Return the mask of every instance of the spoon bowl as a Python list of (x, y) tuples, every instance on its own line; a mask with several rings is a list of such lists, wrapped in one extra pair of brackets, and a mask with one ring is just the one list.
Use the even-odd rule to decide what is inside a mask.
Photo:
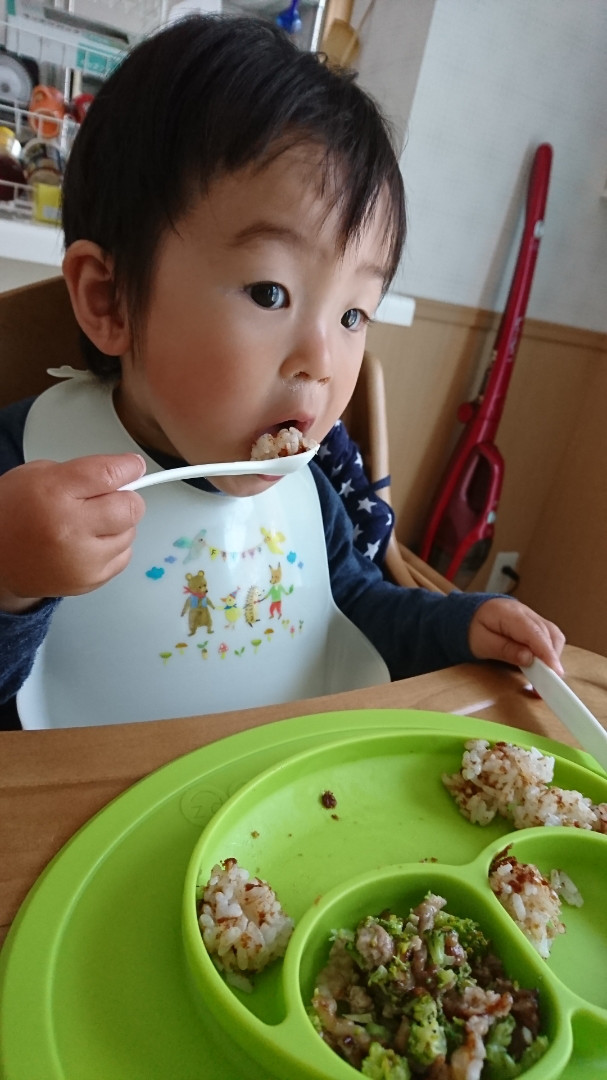
[(187, 466), (145, 474), (134, 481), (123, 486), (120, 490), (137, 490), (158, 484), (201, 477), (250, 475), (271, 476), (284, 476), (297, 471), (309, 463), (320, 447), (316, 446), (310, 449), (296, 454), (264, 460), (254, 460), (213, 463)]

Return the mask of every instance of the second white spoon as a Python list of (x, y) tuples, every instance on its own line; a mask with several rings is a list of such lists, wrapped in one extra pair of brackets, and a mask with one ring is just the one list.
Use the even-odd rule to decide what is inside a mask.
[(584, 750), (591, 754), (603, 769), (607, 772), (607, 732), (597, 719), (560, 677), (538, 658), (534, 658), (532, 664), (520, 669), (545, 702), (568, 729), (577, 739)]

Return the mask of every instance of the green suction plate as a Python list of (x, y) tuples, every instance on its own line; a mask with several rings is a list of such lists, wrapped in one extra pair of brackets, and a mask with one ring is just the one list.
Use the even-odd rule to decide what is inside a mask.
[[(299, 1080), (354, 1080), (356, 1073), (320, 1040), (304, 1011), (312, 996), (315, 975), (326, 962), (330, 929), (353, 927), (359, 919), (390, 906), (404, 913), (421, 901), (428, 889), (447, 898), (447, 909), (476, 919), (491, 938), (510, 975), (524, 986), (538, 988), (550, 1049), (528, 1075), (546, 1080), (560, 1078), (572, 1052), (574, 1016), (591, 1013), (607, 1041), (607, 990), (602, 967), (607, 959), (607, 930), (601, 918), (602, 898), (594, 882), (607, 876), (607, 837), (590, 832), (561, 828), (542, 828), (504, 835), (509, 827), (503, 820), (481, 829), (462, 818), (440, 778), (460, 769), (463, 739), (453, 735), (413, 731), (397, 733), (360, 733), (291, 757), (245, 785), (211, 820), (193, 853), (184, 888), (184, 941), (190, 969), (202, 1008), (214, 1014), (218, 1024), (273, 1076)], [(196, 915), (196, 885), (206, 883), (215, 864), (228, 857), (269, 882), (297, 926), (284, 963), (276, 963), (255, 979), (254, 992), (236, 991), (217, 971), (202, 942)], [(547, 873), (554, 867), (568, 871), (586, 899), (582, 908), (565, 908), (568, 933), (554, 945), (550, 964), (542, 960), (492, 894), (487, 881), (490, 859), (510, 841), (515, 854), (528, 851)], [(585, 769), (558, 759), (554, 781), (603, 802), (607, 794), (607, 780), (589, 775)], [(336, 806), (326, 810), (320, 796), (329, 788)]]
[[(582, 791), (596, 801), (607, 800), (607, 779), (584, 753), (514, 729), (471, 718), (411, 710), (363, 710), (294, 718), (233, 736), (180, 758), (135, 785), (96, 816), (59, 853), (34, 886), (18, 914), (0, 956), (0, 1076), (8, 1080), (280, 1080), (295, 1078), (281, 1033), (289, 1026), (296, 1054), (308, 1057), (302, 1076), (357, 1075), (317, 1040), (308, 1041), (304, 1004), (325, 939), (325, 928), (375, 899), (372, 884), (381, 885), (381, 897), (402, 885), (405, 901), (418, 884), (435, 882), (453, 905), (468, 905), (496, 933), (503, 958), (513, 971), (540, 984), (552, 1046), (546, 1057), (528, 1072), (529, 1080), (607, 1078), (607, 1002), (602, 977), (607, 961), (601, 883), (605, 880), (606, 838), (571, 830), (527, 830), (511, 835), (505, 822), (478, 829), (462, 819), (440, 782), (441, 771), (458, 769), (465, 738), (504, 739), (557, 755), (556, 782)], [(211, 964), (195, 934), (194, 880), (217, 860), (232, 855), (270, 881), (297, 925), (283, 964), (263, 975), (249, 1000), (229, 989)], [(542, 963), (483, 886), (488, 864), (507, 836), (518, 858), (532, 858), (546, 871), (556, 863), (569, 872), (585, 898), (584, 908), (566, 910), (567, 933), (556, 941), (549, 963)], [(319, 795), (332, 789), (338, 802), (333, 811), (320, 806)], [(199, 836), (210, 823), (209, 846), (203, 855)]]

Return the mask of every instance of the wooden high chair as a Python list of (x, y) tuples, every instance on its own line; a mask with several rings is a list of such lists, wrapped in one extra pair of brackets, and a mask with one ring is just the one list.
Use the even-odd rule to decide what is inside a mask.
[(60, 276), (0, 294), (0, 407), (40, 393), (57, 381), (45, 373), (46, 369), (67, 364), (77, 367), (84, 367), (79, 350), (79, 330), (73, 314), (64, 280)]
[[(348, 432), (360, 448), (368, 478), (373, 484), (390, 476), (389, 445), (383, 369), (380, 360), (373, 354), (366, 351), (354, 394), (343, 416)], [(431, 591), (446, 593), (454, 591), (455, 586), (398, 541), (393, 530), (388, 546), (384, 566), (386, 576), (402, 586), (427, 588)], [(392, 505), (390, 485), (378, 490), (379, 496)]]
[[(0, 294), (0, 407), (40, 393), (56, 381), (45, 370), (67, 364), (77, 368), (83, 366), (79, 348), (79, 330), (73, 314), (63, 277), (57, 277)], [(366, 352), (353, 397), (344, 415), (344, 421), (351, 436), (360, 447), (368, 477), (374, 483), (390, 475), (388, 438), (383, 371), (379, 358)], [(400, 543), (392, 533), (384, 565), (386, 576), (403, 586), (424, 588), (446, 593), (455, 587)], [(391, 503), (390, 489), (387, 485), (379, 493), (384, 500)]]

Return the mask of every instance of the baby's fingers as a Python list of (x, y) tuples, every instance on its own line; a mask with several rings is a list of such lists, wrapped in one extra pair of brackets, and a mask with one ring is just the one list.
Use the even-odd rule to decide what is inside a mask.
[(545, 620), (524, 605), (518, 604), (518, 610), (514, 609), (512, 615), (512, 624), (508, 630), (515, 658), (511, 662), (521, 666), (528, 666), (536, 656), (559, 674), (563, 675), (563, 668), (560, 661), (560, 656), (565, 640), (564, 636), (558, 628)]
[(84, 505), (91, 533), (98, 537), (102, 537), (119, 535), (134, 528), (142, 518), (145, 511), (145, 501), (138, 493), (129, 491), (116, 491), (105, 495), (96, 496), (87, 500)]
[(70, 460), (58, 466), (67, 493), (76, 499), (86, 499), (107, 494), (116, 491), (124, 485), (137, 479), (145, 472), (145, 463), (142, 457), (135, 453), (107, 455), (93, 455)]
[(488, 601), (478, 609), (471, 625), (470, 640), (471, 649), (478, 658), (491, 658), (519, 666), (529, 666), (534, 657), (538, 657), (559, 674), (563, 673), (560, 657), (565, 639), (559, 628), (543, 619), (529, 608), (514, 600), (496, 599)]

